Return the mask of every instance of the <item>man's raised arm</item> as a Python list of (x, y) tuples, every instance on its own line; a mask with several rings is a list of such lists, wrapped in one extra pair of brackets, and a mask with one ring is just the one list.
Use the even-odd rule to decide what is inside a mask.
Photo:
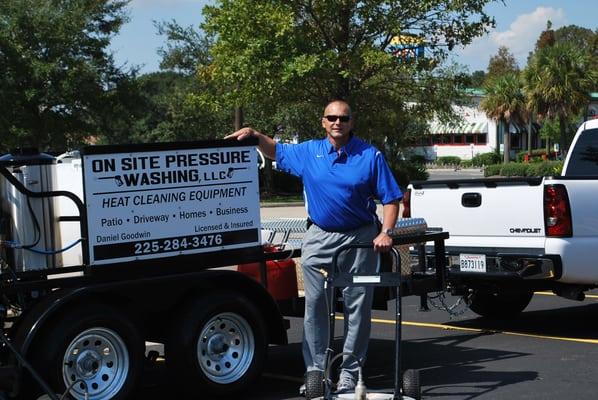
[(242, 140), (249, 137), (255, 137), (259, 139), (258, 146), (263, 155), (270, 159), (275, 160), (276, 156), (276, 150), (275, 141), (271, 138), (249, 127), (245, 127), (229, 135), (225, 136), (225, 139), (233, 139)]

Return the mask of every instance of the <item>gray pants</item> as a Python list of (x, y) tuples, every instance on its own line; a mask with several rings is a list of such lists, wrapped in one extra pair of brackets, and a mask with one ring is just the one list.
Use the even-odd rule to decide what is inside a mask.
[[(324, 278), (319, 270), (323, 268), (327, 270), (330, 268), (333, 254), (341, 245), (357, 242), (371, 243), (379, 232), (378, 226), (374, 223), (346, 232), (326, 232), (313, 224), (307, 232), (303, 241), (301, 262), (304, 276), (305, 302), (303, 356), (307, 371), (323, 370), (326, 353), (329, 324), (325, 299)], [(351, 353), (364, 362), (366, 357), (371, 327), (371, 311), (373, 295), (373, 287), (346, 287), (342, 292), (344, 303), (344, 341), (343, 352)], [(361, 273), (375, 273), (379, 256), (371, 249), (351, 249), (342, 253), (337, 262), (340, 272)], [(341, 366), (341, 374), (349, 373), (356, 377), (359, 363), (352, 357), (344, 356)]]

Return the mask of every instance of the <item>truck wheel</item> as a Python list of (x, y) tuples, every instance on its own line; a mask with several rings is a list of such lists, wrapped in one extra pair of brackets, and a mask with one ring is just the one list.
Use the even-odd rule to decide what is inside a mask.
[(185, 392), (198, 395), (208, 392), (214, 395), (228, 395), (242, 390), (260, 376), (264, 365), (267, 349), (267, 332), (262, 318), (256, 306), (245, 296), (234, 292), (220, 292), (194, 299), (185, 307), (172, 326), (172, 331), (166, 346), (166, 359), (175, 379), (179, 380), (180, 386)]
[(144, 349), (144, 343), (134, 325), (116, 309), (95, 304), (74, 310), (65, 310), (65, 314), (58, 320), (44, 328), (34, 346), (29, 353), (33, 364), (56, 392), (63, 393), (68, 387), (71, 398), (78, 400), (91, 399), (96, 400), (127, 399), (134, 388), (142, 366)]
[(524, 310), (530, 302), (534, 292), (530, 290), (517, 291), (501, 288), (493, 291), (481, 289), (476, 289), (469, 295), (465, 299), (470, 309), (474, 312), (481, 316), (491, 318), (508, 318), (516, 316)]

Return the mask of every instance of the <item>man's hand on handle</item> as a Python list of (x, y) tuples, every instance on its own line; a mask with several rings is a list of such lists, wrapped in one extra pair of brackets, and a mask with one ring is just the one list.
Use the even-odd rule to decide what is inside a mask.
[(377, 251), (382, 252), (386, 252), (390, 251), (393, 245), (393, 240), (390, 236), (383, 232), (382, 232), (378, 234), (378, 236), (373, 240), (374, 250)]

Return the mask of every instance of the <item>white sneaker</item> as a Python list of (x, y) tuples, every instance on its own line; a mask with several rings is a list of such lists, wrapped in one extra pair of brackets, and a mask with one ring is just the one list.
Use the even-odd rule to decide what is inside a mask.
[(348, 393), (354, 391), (356, 385), (355, 378), (352, 376), (348, 374), (341, 374), (337, 383), (335, 393), (338, 394)]

